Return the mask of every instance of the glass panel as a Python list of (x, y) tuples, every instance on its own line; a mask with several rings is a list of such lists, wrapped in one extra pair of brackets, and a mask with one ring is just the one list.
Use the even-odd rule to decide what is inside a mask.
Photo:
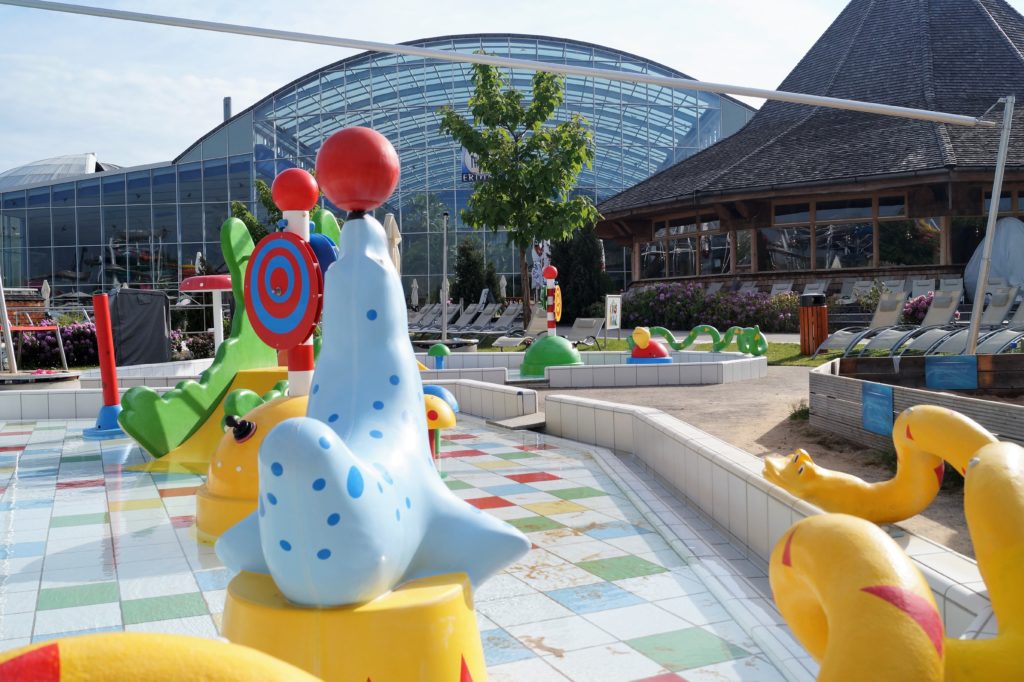
[(95, 179), (85, 180), (77, 182), (77, 202), (78, 206), (100, 206), (100, 185), (99, 180)]
[[(1000, 197), (999, 208), (998, 213), (1010, 213), (1012, 210), (1012, 193), (1009, 191), (1002, 191)], [(984, 195), (983, 209), (983, 213), (988, 214), (991, 202), (991, 191), (986, 191)]]
[(697, 223), (695, 218), (689, 217), (690, 218), (678, 219), (668, 221), (668, 234), (679, 234), (693, 232), (697, 231)]
[(154, 251), (154, 272), (156, 279), (156, 285), (161, 288), (176, 288), (180, 280), (178, 266), (178, 247), (177, 243), (160, 245), (158, 242)]
[(151, 183), (149, 170), (127, 174), (127, 204), (148, 204), (151, 200)]
[(130, 243), (137, 244), (144, 244), (148, 247), (152, 235), (151, 224), (152, 226), (150, 206), (140, 206), (138, 207), (129, 207), (127, 211), (127, 238)]
[(205, 251), (205, 245), (202, 243), (183, 243), (181, 246), (181, 259), (180, 268), (182, 278), (187, 278), (196, 274), (196, 263), (199, 259), (199, 255)]
[(231, 216), (228, 203), (222, 204), (204, 204), (205, 221), (205, 228), (204, 232), (206, 241), (219, 243), (221, 225)]
[(28, 190), (28, 204), (29, 208), (50, 207), (50, 187), (43, 187), (34, 189)]
[[(815, 221), (826, 221), (871, 218), (872, 202), (870, 198), (863, 198), (824, 202), (820, 201), (816, 203)], [(776, 222), (780, 222), (777, 217)]]
[(37, 287), (41, 286), (44, 280), (49, 280), (53, 278), (53, 271), (51, 259), (51, 250), (48, 248), (31, 248), (27, 250), (28, 260), (28, 265), (27, 282), (30, 286)]
[(833, 225), (818, 223), (816, 227), (816, 268), (821, 269), (836, 269), (856, 267), (870, 267), (873, 261), (873, 230), (871, 222), (861, 223), (837, 224)]
[(252, 161), (250, 156), (239, 156), (231, 158), (229, 166), (229, 174), (230, 196), (231, 200), (238, 201), (247, 202), (251, 200), (253, 183), (252, 174)]
[[(76, 285), (78, 281), (77, 256), (75, 247), (62, 247), (53, 249), (54, 269), (53, 277), (54, 295), (70, 292), (72, 286)], [(66, 284), (66, 289), (60, 286)]]
[(125, 204), (125, 175), (115, 175), (102, 179), (102, 185), (103, 205), (107, 206), (114, 205), (121, 205)]
[(731, 258), (728, 234), (715, 234), (713, 235), (703, 235), (698, 238), (700, 243), (701, 267), (700, 271), (701, 275), (724, 274), (731, 271)]
[(154, 203), (175, 203), (177, 199), (176, 188), (175, 167), (156, 169), (152, 171), (152, 199)]
[(752, 271), (752, 230), (743, 230), (735, 232), (736, 246), (736, 272), (740, 273)]
[[(180, 237), (182, 241), (201, 241), (203, 238), (203, 209), (201, 205), (183, 205), (179, 207)], [(189, 254), (184, 251), (185, 259), (190, 261), (195, 252)]]
[(640, 264), (640, 277), (643, 279), (666, 277), (665, 242), (650, 242), (642, 245), (641, 249)]
[(79, 208), (77, 213), (78, 233), (78, 244), (99, 245), (102, 241), (102, 234), (100, 214), (100, 209), (96, 208)]
[(217, 201), (228, 201), (227, 168), (226, 159), (220, 158), (205, 161), (203, 165), (203, 181), (204, 201), (210, 202)]
[(26, 285), (25, 279), (26, 257), (25, 249), (17, 248), (9, 248), (5, 247), (2, 252), (2, 258), (4, 278), (4, 285), (10, 287), (20, 287)]
[(73, 206), (75, 203), (75, 196), (74, 183), (64, 183), (66, 184), (54, 185), (52, 192), (52, 204), (54, 207), (61, 206)]
[(787, 205), (776, 205), (774, 209), (775, 224), (782, 224), (805, 223), (809, 221), (809, 204), (789, 204)]
[(986, 228), (986, 219), (979, 217), (960, 217), (952, 219), (952, 229), (950, 237), (950, 250), (951, 264), (964, 264), (968, 262), (983, 239)]
[(879, 197), (879, 207), (878, 211), (879, 217), (901, 216), (905, 215), (905, 201), (903, 196), (893, 196), (889, 197)]
[(74, 246), (76, 243), (76, 213), (74, 208), (58, 208), (56, 207), (52, 209), (52, 237), (54, 246)]
[(763, 271), (774, 271), (805, 270), (810, 268), (810, 228), (805, 227), (797, 228), (765, 228), (758, 230), (758, 270)]
[(43, 209), (31, 209), (27, 211), (27, 218), (28, 222), (27, 233), (28, 245), (34, 247), (47, 247), (51, 246), (51, 225), (50, 208)]
[(178, 200), (182, 203), (193, 203), (202, 201), (202, 182), (201, 163), (195, 163), (183, 164), (178, 167)]
[(3, 209), (13, 209), (17, 208), (21, 209), (26, 207), (26, 199), (24, 190), (17, 192), (10, 192), (3, 194), (3, 201), (2, 205)]
[(902, 265), (937, 265), (940, 261), (940, 246), (941, 222), (939, 218), (924, 218), (912, 220), (883, 222), (879, 224), (879, 266)]
[(693, 276), (697, 274), (697, 238), (691, 237), (687, 238), (672, 239), (668, 241), (669, 257), (670, 264), (669, 269), (670, 276), (677, 277)]
[(153, 206), (153, 235), (158, 244), (163, 243), (174, 243), (178, 241), (177, 228), (177, 211), (175, 206), (171, 205), (166, 206), (158, 205)]
[[(84, 285), (87, 292), (93, 291), (102, 280), (103, 266), (103, 247), (95, 246), (82, 246), (78, 248), (78, 268), (79, 284)], [(81, 225), (81, 214), (78, 219)]]

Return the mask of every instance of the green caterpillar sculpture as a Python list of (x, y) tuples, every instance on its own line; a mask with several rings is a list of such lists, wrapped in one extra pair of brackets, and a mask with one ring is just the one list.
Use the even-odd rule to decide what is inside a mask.
[[(705, 334), (712, 338), (712, 351), (717, 352), (725, 350), (735, 339), (738, 351), (757, 356), (766, 355), (768, 348), (768, 342), (757, 326), (751, 327), (732, 326), (723, 334), (710, 325), (698, 325), (682, 341), (677, 341), (673, 334), (665, 328), (656, 326), (649, 328), (651, 336), (661, 336), (668, 345), (677, 351), (683, 350), (693, 344), (700, 335)], [(629, 337), (627, 341), (631, 350), (634, 345), (633, 338)]]

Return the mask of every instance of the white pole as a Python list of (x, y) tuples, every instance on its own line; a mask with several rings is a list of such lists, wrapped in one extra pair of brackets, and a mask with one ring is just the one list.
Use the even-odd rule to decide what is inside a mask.
[[(312, 333), (304, 342), (289, 350), (288, 370), (289, 396), (293, 397), (309, 395), (311, 388), (314, 371), (312, 350), (313, 342)], [(284, 210), (281, 215), (286, 222), (284, 231), (292, 233), (308, 243), (310, 238), (310, 212), (299, 210)]]
[(968, 338), (965, 353), (969, 355), (975, 355), (990, 266), (990, 261), (996, 230), (1004, 171), (1008, 150), (1012, 119), (1015, 103), (1015, 96), (1010, 95), (1000, 99), (1004, 104), (1004, 108), (1000, 139), (992, 190), (981, 266), (975, 290)]
[(2, 268), (0, 268), (0, 319), (2, 323), (3, 338), (8, 362), (8, 373), (17, 375), (18, 371), (14, 350), (11, 328), (3, 285), (2, 272)]
[(449, 220), (449, 214), (447, 211), (443, 213), (443, 235), (442, 282), (441, 292), (442, 304), (442, 342), (448, 341), (448, 321), (449, 317), (448, 308), (448, 299), (449, 295), (448, 288), (447, 245), (447, 236)]
[(401, 45), (207, 21), (39, 0), (0, 0), (0, 4), (52, 11), (242, 35), (394, 54), (402, 54), (453, 62), (486, 64), (499, 67), (515, 68), (620, 81), (652, 84), (666, 87), (744, 96), (953, 124), (982, 127), (995, 127), (995, 123), (968, 116), (830, 97), (646, 74), (633, 73), (573, 65), (550, 63), (475, 53), (471, 54), (405, 45)]
[(219, 290), (213, 290), (213, 306), (214, 326), (213, 331), (215, 349), (214, 354), (223, 342), (224, 338), (223, 331), (223, 321), (222, 292)]

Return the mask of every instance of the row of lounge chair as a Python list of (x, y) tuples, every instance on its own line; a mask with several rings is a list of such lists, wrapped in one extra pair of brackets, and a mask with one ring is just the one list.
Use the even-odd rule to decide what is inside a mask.
[[(816, 351), (815, 356), (825, 350), (842, 350), (844, 357), (872, 353), (884, 353), (891, 356), (909, 354), (961, 354), (966, 350), (968, 335), (968, 324), (956, 322), (956, 314), (962, 293), (962, 280), (949, 280), (951, 288), (935, 290), (932, 302), (920, 325), (899, 325), (908, 293), (904, 290), (883, 290), (869, 326), (863, 327), (848, 327), (832, 333)], [(987, 302), (982, 316), (976, 352), (980, 354), (1001, 353), (1024, 338), (1024, 305), (1019, 306), (1011, 318), (1010, 312), (1017, 298), (1018, 288), (1006, 286), (1005, 279), (1001, 285), (997, 280), (989, 284)]]
[[(494, 303), (484, 305), (472, 304), (461, 310), (456, 306), (449, 306), (449, 318), (448, 331), (458, 333), (506, 333), (516, 328), (516, 320), (521, 316), (523, 306), (519, 303), (512, 303), (496, 318), (499, 304)], [(410, 333), (439, 332), (442, 326), (443, 306), (439, 303), (424, 306), (419, 312), (410, 312), (408, 323)]]
[[(883, 280), (877, 283), (889, 291), (906, 293), (913, 298), (938, 290), (950, 291), (963, 289), (963, 278), (946, 278), (938, 280), (938, 287), (934, 278)], [(862, 280), (846, 279), (842, 283), (836, 303), (843, 304), (854, 303), (876, 286), (875, 280)], [(817, 294), (827, 294), (831, 281), (827, 279), (806, 283), (802, 291), (802, 295)], [(773, 282), (768, 293), (772, 296), (795, 292), (792, 281)], [(737, 293), (759, 293), (762, 289), (756, 281), (746, 281), (740, 283)], [(708, 295), (716, 294), (723, 289), (726, 283), (720, 281), (708, 283), (705, 290)], [(994, 280), (991, 285), (1000, 285), (999, 281)], [(1004, 279), (1001, 284), (1006, 284)]]

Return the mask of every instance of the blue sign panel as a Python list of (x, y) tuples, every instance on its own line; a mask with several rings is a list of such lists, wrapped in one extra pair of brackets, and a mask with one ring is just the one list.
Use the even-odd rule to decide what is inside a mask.
[(925, 363), (925, 378), (927, 387), (935, 389), (978, 389), (977, 362), (977, 356), (926, 356)]
[(862, 386), (862, 425), (864, 429), (870, 432), (885, 436), (891, 436), (894, 421), (893, 412), (893, 390), (892, 386), (877, 383), (865, 382)]

